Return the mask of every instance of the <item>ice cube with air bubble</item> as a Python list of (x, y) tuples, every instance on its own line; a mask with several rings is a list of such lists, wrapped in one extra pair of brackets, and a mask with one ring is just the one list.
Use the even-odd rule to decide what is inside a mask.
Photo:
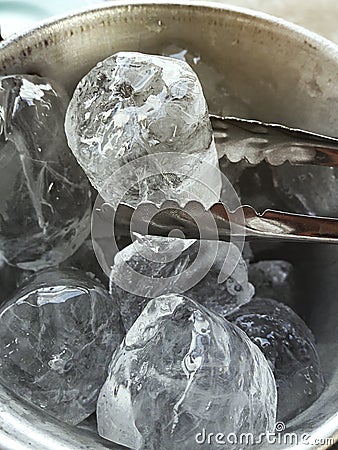
[[(113, 356), (107, 379), (100, 393), (97, 410), (98, 430), (102, 437), (134, 449), (163, 450), (191, 450), (199, 447), (197, 441), (199, 433), (222, 433), (225, 437), (231, 434), (239, 436), (243, 433), (251, 433), (255, 436), (274, 430), (276, 411), (276, 389), (273, 374), (263, 354), (240, 329), (187, 297), (169, 294), (151, 300), (129, 330), (121, 347)], [(233, 450), (242, 448), (241, 444), (233, 445), (228, 443), (225, 447)], [(220, 448), (217, 444), (207, 448)]]
[(0, 381), (21, 398), (35, 405), (54, 417), (73, 425), (79, 423), (95, 411), (98, 394), (105, 380), (110, 359), (115, 349), (123, 339), (124, 331), (117, 307), (111, 300), (107, 292), (100, 283), (76, 269), (59, 270), (49, 269), (37, 273), (5, 302), (0, 309)]
[(184, 205), (190, 200), (198, 200), (207, 208), (219, 200), (221, 185), (217, 153), (215, 146), (205, 98), (198, 77), (186, 62), (167, 57), (130, 52), (119, 52), (98, 63), (78, 84), (67, 111), (65, 127), (69, 145), (93, 185), (105, 201), (115, 206), (122, 202), (135, 207), (142, 201), (150, 201), (161, 205), (165, 199), (175, 200)]
[(66, 92), (58, 84), (47, 79), (33, 75), (10, 75), (0, 77), (0, 189), (1, 193), (0, 206), (0, 256), (8, 263), (30, 271), (57, 265), (74, 253), (88, 235), (90, 227), (90, 217), (91, 207), (89, 182), (67, 145), (63, 126), (65, 113), (69, 98)]
[(170, 292), (185, 293), (212, 311), (218, 313), (228, 313), (242, 304), (248, 302), (254, 294), (254, 288), (248, 280), (248, 273), (246, 264), (238, 248), (233, 243), (205, 240), (193, 240), (167, 237), (151, 236), (137, 236), (134, 242), (125, 248), (116, 255), (110, 274), (110, 294), (112, 298), (119, 306), (125, 327), (129, 329), (150, 299)]
[(250, 302), (241, 306), (235, 311), (227, 315), (227, 319), (242, 329), (261, 350), (267, 359), (275, 375), (278, 392), (278, 420), (287, 421), (303, 411), (317, 399), (324, 389), (324, 381), (320, 362), (312, 333), (303, 320), (289, 307), (272, 299), (264, 298), (255, 298)]

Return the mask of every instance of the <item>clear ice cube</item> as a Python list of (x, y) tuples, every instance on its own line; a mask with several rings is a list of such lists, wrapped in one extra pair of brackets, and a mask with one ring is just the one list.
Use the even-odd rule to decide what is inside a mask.
[(331, 167), (310, 166), (308, 167), (295, 167), (287, 163), (281, 166), (273, 168), (273, 178), (275, 188), (281, 197), (287, 204), (290, 209), (295, 212), (321, 216), (338, 217), (338, 169)]
[[(100, 393), (97, 408), (98, 430), (101, 436), (134, 449), (161, 450), (190, 450), (198, 448), (204, 433), (223, 433), (225, 437), (232, 433), (238, 436), (242, 433), (251, 433), (255, 436), (274, 429), (276, 409), (276, 390), (274, 377), (264, 356), (240, 329), (189, 298), (173, 294), (169, 294), (150, 301), (127, 334), (121, 348), (114, 354), (109, 370), (109, 375)], [(237, 449), (242, 448), (242, 444), (232, 446), (228, 443), (225, 448)], [(202, 447), (216, 448), (216, 444)]]
[(107, 369), (114, 351), (123, 339), (124, 332), (120, 317), (116, 307), (103, 287), (77, 270), (60, 271), (49, 269), (37, 274), (9, 300), (0, 308), (0, 381), (19, 396), (39, 407), (51, 415), (70, 424), (77, 424), (95, 411), (98, 395), (107, 375)]
[(129, 329), (150, 299), (171, 292), (184, 293), (216, 313), (227, 313), (250, 300), (254, 294), (254, 288), (248, 281), (248, 274), (247, 267), (237, 247), (233, 244), (215, 241), (200, 241), (184, 239), (149, 236), (137, 236), (136, 240), (116, 255), (110, 276), (110, 293), (113, 299), (118, 303), (125, 328)]
[(323, 390), (324, 384), (319, 358), (312, 333), (300, 317), (289, 307), (274, 300), (263, 298), (255, 298), (227, 316), (227, 319), (242, 329), (261, 350), (267, 359), (275, 376), (278, 393), (278, 409), (277, 414), (278, 420), (286, 421), (297, 415), (311, 405), (319, 396)]
[(62, 88), (47, 79), (28, 75), (12, 75), (0, 77), (0, 189), (1, 193), (0, 204), (0, 247), (1, 257), (10, 263), (24, 269), (35, 270), (58, 264), (75, 252), (89, 233), (91, 205), (88, 180), (69, 149), (66, 142), (63, 125), (65, 113), (69, 98)]
[(207, 208), (220, 199), (221, 181), (218, 171), (218, 159), (209, 119), (207, 106), (199, 80), (187, 63), (166, 57), (129, 52), (120, 52), (97, 64), (80, 82), (75, 91), (67, 111), (65, 127), (69, 145), (93, 185), (104, 199), (115, 207), (122, 201), (133, 207), (146, 200), (160, 204), (167, 198), (184, 204), (189, 200), (198, 200)]

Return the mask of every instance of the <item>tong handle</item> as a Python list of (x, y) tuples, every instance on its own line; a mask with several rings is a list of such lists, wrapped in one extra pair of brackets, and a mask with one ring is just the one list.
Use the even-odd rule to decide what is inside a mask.
[(261, 214), (257, 213), (251, 206), (242, 206), (233, 212), (229, 212), (223, 204), (219, 203), (213, 206), (210, 211), (213, 215), (218, 226), (218, 230), (221, 232), (228, 228), (227, 223), (237, 223), (239, 232), (244, 234), (250, 240), (260, 238), (288, 241), (309, 242), (316, 242), (338, 244), (338, 218), (321, 217), (297, 214), (273, 210), (267, 210)]

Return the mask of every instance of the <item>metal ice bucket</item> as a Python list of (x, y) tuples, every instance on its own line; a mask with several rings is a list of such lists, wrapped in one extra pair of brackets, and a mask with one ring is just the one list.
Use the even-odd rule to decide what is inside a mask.
[[(196, 2), (186, 3), (155, 2), (149, 3), (112, 4), (53, 21), (5, 42), (0, 45), (0, 70), (1, 74), (20, 73), (36, 73), (60, 81), (71, 92), (78, 80), (98, 61), (119, 50), (154, 52), (168, 44), (175, 44), (196, 51), (207, 61), (226, 75), (224, 83), (229, 93), (240, 93), (250, 106), (251, 117), (308, 129), (316, 132), (338, 136), (338, 47), (307, 31), (271, 17), (216, 4)], [(308, 434), (310, 442), (318, 441), (311, 448), (327, 448), (333, 439), (338, 439), (338, 306), (338, 248), (333, 246), (285, 245), (282, 251), (296, 263), (299, 298), (296, 308), (314, 332), (316, 337), (327, 386), (321, 397), (307, 410), (287, 425), (287, 433)], [(0, 392), (0, 449), (62, 450), (116, 449), (121, 447), (101, 439), (95, 434), (62, 424), (21, 401), (1, 387)], [(275, 444), (273, 448), (310, 448), (306, 442), (295, 442)]]

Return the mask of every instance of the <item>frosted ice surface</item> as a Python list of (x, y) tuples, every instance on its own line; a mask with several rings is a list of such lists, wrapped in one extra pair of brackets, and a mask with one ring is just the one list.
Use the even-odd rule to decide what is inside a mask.
[(110, 365), (108, 377), (100, 393), (97, 409), (98, 427), (99, 434), (105, 438), (117, 442), (133, 449), (162, 450), (190, 450), (198, 448), (215, 448), (240, 449), (242, 445), (210, 445), (200, 446), (196, 441), (203, 438), (202, 433), (235, 433), (238, 437), (242, 433), (251, 433), (255, 436), (274, 429), (276, 409), (276, 389), (273, 375), (263, 355), (241, 330), (187, 297), (171, 294), (151, 300), (127, 334), (122, 346), (115, 354)]
[(129, 52), (120, 52), (97, 64), (80, 82), (75, 91), (67, 112), (65, 126), (69, 144), (78, 161), (104, 200), (115, 206), (121, 201), (135, 207), (142, 201), (148, 200), (160, 205), (165, 199), (173, 199), (184, 205), (188, 200), (199, 200), (205, 207), (209, 207), (219, 199), (221, 181), (218, 172), (218, 160), (207, 109), (201, 85), (195, 73), (185, 62), (165, 57)]
[(64, 117), (69, 98), (62, 88), (47, 79), (28, 75), (12, 75), (0, 77), (0, 189), (1, 193), (0, 204), (0, 252), (6, 261), (23, 269), (36, 270), (46, 267), (56, 265), (71, 255), (81, 244), (89, 233), (91, 204), (88, 180), (69, 149), (64, 134)]
[(113, 352), (122, 340), (124, 334), (120, 316), (115, 305), (103, 287), (77, 270), (59, 271), (51, 269), (39, 273), (0, 308), (0, 380), (9, 388), (21, 397), (46, 411), (51, 415), (71, 424), (77, 424), (94, 412), (98, 395), (107, 375), (107, 369)]
[(330, 167), (311, 166), (307, 167), (294, 167), (287, 163), (282, 166), (273, 168), (273, 175), (274, 185), (278, 193), (287, 204), (290, 209), (295, 212), (321, 216), (338, 217), (338, 169)]
[(312, 333), (305, 323), (291, 308), (274, 300), (261, 298), (254, 298), (253, 300), (227, 316), (228, 320), (240, 327), (261, 350), (267, 359), (275, 375), (278, 392), (278, 419), (285, 421), (297, 415), (311, 405), (320, 395), (324, 387), (324, 383), (319, 360)]
[(110, 276), (110, 293), (112, 297), (118, 304), (125, 327), (129, 329), (150, 299), (171, 292), (184, 292), (214, 312), (225, 314), (251, 299), (254, 294), (254, 288), (248, 281), (248, 274), (247, 267), (239, 251), (235, 245), (224, 242), (187, 240), (176, 238), (168, 238), (152, 236), (138, 237), (135, 241), (116, 255)]

